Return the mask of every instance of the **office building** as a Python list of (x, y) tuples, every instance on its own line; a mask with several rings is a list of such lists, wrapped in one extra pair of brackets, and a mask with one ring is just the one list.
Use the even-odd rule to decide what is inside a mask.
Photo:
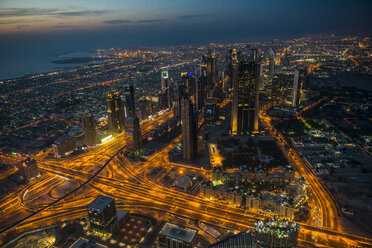
[(163, 226), (159, 232), (157, 240), (157, 247), (162, 248), (194, 248), (197, 243), (197, 234), (199, 232), (195, 229), (190, 228), (175, 224), (167, 222), (163, 225)]
[(183, 72), (182, 74), (181, 72), (181, 84), (183, 85), (184, 89), (184, 93), (188, 95), (189, 99), (195, 104), (196, 100), (196, 79), (192, 73)]
[(119, 92), (114, 92), (116, 93), (109, 93), (107, 98), (107, 102), (108, 122), (109, 128), (112, 135), (115, 135), (122, 132), (124, 129), (125, 123), (125, 119), (124, 110), (120, 94)]
[(67, 135), (68, 136), (63, 136), (58, 138), (52, 145), (52, 147), (55, 159), (56, 158), (61, 158), (61, 157), (70, 155), (73, 151), (74, 152), (77, 146), (77, 140), (75, 137)]
[(100, 236), (111, 236), (112, 234), (111, 229), (114, 223), (116, 222), (117, 218), (116, 205), (115, 200), (109, 197), (104, 196), (100, 195), (92, 202), (88, 206), (88, 220), (90, 224), (91, 229), (94, 234)]
[(258, 61), (259, 53), (258, 49), (254, 48), (250, 49), (248, 47), (247, 60), (250, 62)]
[(291, 103), (293, 107), (297, 107), (298, 103), (299, 85), (299, 70), (297, 69), (295, 69), (294, 74), (293, 85), (292, 94)]
[(90, 112), (86, 112), (83, 117), (82, 123), (84, 131), (84, 144), (88, 146), (93, 146), (97, 144), (97, 140), (96, 123), (93, 116)]
[(171, 86), (168, 71), (162, 71), (161, 74), (161, 93), (164, 97), (163, 99), (166, 107), (162, 107), (162, 109), (170, 108), (172, 107), (171, 90)]
[(228, 49), (226, 61), (227, 61), (227, 66), (226, 73), (229, 79), (227, 84), (229, 84), (223, 88), (231, 89), (233, 86), (233, 81), (234, 67), (237, 65), (238, 61), (238, 53), (236, 49)]
[(210, 98), (206, 100), (204, 108), (204, 116), (205, 124), (208, 125), (216, 125), (219, 120), (219, 105), (215, 99), (214, 98)]
[(168, 89), (169, 85), (169, 80), (168, 71), (162, 71), (161, 74), (161, 88), (164, 92), (165, 91)]
[(134, 147), (135, 150), (137, 150), (141, 149), (142, 143), (142, 137), (140, 125), (139, 120), (137, 116), (133, 116), (135, 117), (130, 117), (126, 119), (126, 126), (125, 133), (131, 136), (132, 136)]
[(288, 248), (297, 247), (297, 242), (300, 226), (295, 222), (291, 222), (287, 220), (283, 220), (279, 218), (275, 219), (276, 218), (268, 218), (264, 220), (260, 220), (255, 223), (255, 238), (254, 242), (257, 248)]
[(200, 69), (200, 77), (201, 83), (203, 86), (204, 92), (204, 96), (206, 97), (213, 96), (213, 92), (214, 88), (216, 85), (217, 78), (216, 63), (216, 59), (215, 55), (210, 52), (212, 51), (208, 51), (208, 53), (203, 55), (201, 60)]
[(27, 159), (22, 161), (19, 164), (18, 162), (18, 167), (21, 178), (28, 181), (35, 178), (39, 176), (39, 173), (37, 164), (36, 160), (32, 159), (29, 156)]
[(242, 61), (238, 63), (238, 66), (234, 66), (233, 75), (233, 97), (231, 121), (231, 131), (232, 135), (243, 135), (252, 133), (258, 131), (258, 122), (259, 92), (258, 94), (260, 79), (260, 71), (261, 65), (257, 62)]
[(273, 78), (273, 77), (275, 73), (275, 53), (271, 48), (270, 50), (269, 65), (269, 77), (270, 79)]
[(252, 246), (252, 244), (253, 240), (252, 239), (252, 233), (248, 230), (227, 238), (215, 243), (210, 245), (209, 248), (251, 248), (255, 246)]
[(183, 98), (185, 94), (185, 86), (180, 82), (178, 82), (174, 85), (173, 90), (174, 88), (173, 105), (174, 114), (176, 117), (180, 117), (181, 115), (181, 103)]
[(196, 135), (196, 121), (194, 117), (193, 105), (191, 101), (186, 97), (183, 97), (183, 98), (181, 102), (181, 117), (183, 148), (183, 157), (185, 160), (189, 160), (193, 159), (195, 155), (197, 150), (196, 147), (197, 140)]
[(126, 86), (124, 95), (125, 99), (125, 105), (124, 103), (125, 109), (125, 117), (134, 117), (136, 113), (135, 104), (134, 90), (134, 86), (132, 85), (131, 85), (127, 87)]

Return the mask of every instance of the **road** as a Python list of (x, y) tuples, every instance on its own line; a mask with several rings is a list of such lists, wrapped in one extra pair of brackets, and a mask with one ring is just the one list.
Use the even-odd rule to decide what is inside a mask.
[[(126, 209), (148, 213), (158, 212), (173, 216), (181, 216), (185, 218), (198, 219), (205, 222), (237, 230), (243, 230), (247, 228), (253, 228), (255, 221), (268, 217), (261, 214), (248, 212), (243, 209), (208, 200), (161, 186), (147, 178), (148, 171), (154, 167), (169, 166), (167, 159), (168, 152), (179, 142), (181, 137), (177, 137), (171, 142), (154, 154), (144, 163), (130, 161), (124, 156), (122, 151), (129, 141), (128, 137), (122, 135), (91, 151), (73, 158), (63, 159), (40, 159), (38, 162), (40, 169), (46, 172), (42, 179), (32, 184), (18, 193), (16, 205), (10, 210), (4, 211), (3, 218), (4, 222), (0, 223), (3, 230), (0, 237), (4, 240), (6, 233), (19, 232), (57, 222), (86, 216), (85, 206), (99, 194), (104, 194), (115, 198), (119, 205)], [(300, 245), (318, 245), (340, 247), (360, 247), (364, 244), (372, 245), (372, 240), (341, 232), (337, 214), (332, 207), (332, 203), (326, 198), (326, 193), (317, 179), (313, 176), (300, 161), (295, 164), (299, 174), (306, 176), (314, 196), (316, 204), (319, 204), (322, 214), (323, 221), (321, 226), (315, 226), (311, 223), (301, 223), (301, 230), (299, 241)], [(41, 201), (46, 197), (36, 197), (48, 195), (62, 180), (67, 182), (73, 180), (81, 185), (57, 200)], [(153, 120), (143, 123), (142, 128), (144, 134), (163, 122), (174, 116), (171, 112), (167, 112)], [(5, 208), (10, 200), (0, 201)], [(296, 162), (296, 153), (289, 154)], [(26, 191), (29, 196), (23, 197)], [(16, 214), (19, 219), (13, 219)], [(188, 171), (185, 166), (183, 170)]]

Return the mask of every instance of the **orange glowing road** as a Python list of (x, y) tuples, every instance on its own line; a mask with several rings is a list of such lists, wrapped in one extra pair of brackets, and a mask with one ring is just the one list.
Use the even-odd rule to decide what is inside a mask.
[[(144, 163), (130, 161), (120, 152), (129, 140), (125, 135), (121, 135), (116, 138), (86, 153), (73, 158), (59, 159), (42, 159), (38, 161), (40, 168), (46, 172), (44, 179), (31, 185), (26, 189), (22, 190), (21, 194), (25, 194), (27, 189), (27, 197), (22, 197), (19, 205), (10, 212), (4, 212), (3, 218), (9, 221), (7, 225), (2, 224), (3, 229), (15, 222), (10, 219), (17, 213), (24, 217), (35, 209), (45, 208), (37, 214), (17, 224), (17, 233), (33, 228), (51, 224), (65, 220), (70, 220), (86, 216), (85, 206), (100, 193), (116, 198), (120, 207), (142, 213), (164, 213), (171, 219), (175, 216), (181, 216), (185, 218), (198, 219), (204, 222), (234, 229), (242, 230), (248, 227), (252, 228), (256, 220), (266, 218), (266, 216), (261, 214), (248, 212), (241, 208), (234, 207), (181, 192), (162, 186), (146, 177), (150, 169), (154, 167), (169, 167), (167, 156), (168, 152), (181, 140), (180, 136), (154, 154)], [(362, 244), (372, 245), (372, 240), (343, 233), (338, 229), (339, 224), (323, 209), (324, 226), (317, 227), (306, 223), (301, 223), (301, 231), (299, 239), (299, 244), (307, 244), (340, 247), (346, 247), (350, 244), (358, 246)], [(63, 198), (51, 206), (45, 207), (54, 199), (42, 203), (36, 196), (50, 194), (50, 190), (58, 188), (62, 181), (68, 184), (71, 180), (82, 184), (91, 179), (90, 183), (79, 189), (73, 194)], [(312, 190), (318, 198), (321, 209), (329, 207), (332, 212), (332, 206), (328, 199), (322, 203), (324, 193), (316, 178), (312, 178), (310, 173), (300, 162), (297, 166), (300, 174), (304, 174), (313, 186)], [(144, 134), (163, 122), (174, 116), (171, 112), (167, 112), (153, 120), (142, 124), (142, 129)], [(103, 164), (107, 165), (104, 170), (95, 176), (96, 172)], [(8, 232), (16, 231), (12, 229), (2, 233), (2, 241)], [(292, 154), (293, 160), (297, 154)], [(187, 166), (181, 169), (187, 171)]]

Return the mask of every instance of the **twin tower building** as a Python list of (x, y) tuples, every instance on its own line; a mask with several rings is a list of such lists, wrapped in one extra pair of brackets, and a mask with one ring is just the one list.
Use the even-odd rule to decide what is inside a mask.
[[(109, 130), (109, 135), (115, 136), (116, 135), (124, 132), (133, 136), (134, 144), (136, 149), (139, 149), (141, 141), (141, 131), (139, 121), (135, 114), (135, 110), (134, 87), (130, 86), (126, 88), (124, 99), (124, 105), (122, 99), (119, 92), (109, 93), (106, 100), (107, 104), (108, 124)], [(83, 124), (85, 139), (85, 145), (92, 146), (97, 144), (97, 140), (96, 125), (94, 117), (87, 111), (83, 118), (82, 124)]]

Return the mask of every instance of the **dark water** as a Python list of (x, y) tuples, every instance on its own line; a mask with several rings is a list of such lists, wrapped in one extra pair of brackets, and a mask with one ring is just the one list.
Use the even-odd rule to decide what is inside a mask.
[[(38, 73), (51, 71), (69, 66), (77, 66), (72, 64), (67, 65), (55, 64), (49, 62), (54, 60), (61, 55), (84, 51), (87, 52), (92, 52), (97, 49), (142, 47), (153, 48), (174, 46), (181, 45), (194, 45), (205, 44), (211, 42), (234, 42), (254, 40), (261, 40), (269, 38), (280, 38), (279, 36), (269, 37), (264, 34), (250, 34), (247, 38), (247, 33), (236, 35), (231, 28), (224, 28), (220, 27), (217, 32), (207, 34), (204, 26), (200, 25), (196, 27), (187, 27), (180, 28), (175, 26), (166, 28), (160, 27), (151, 27), (143, 28), (139, 31), (136, 27), (127, 27), (125, 30), (119, 27), (117, 29), (94, 31), (76, 31), (49, 33), (32, 33), (12, 35), (8, 35), (0, 37), (0, 79), (6, 79), (21, 76), (26, 73)], [(294, 38), (288, 35), (281, 38)]]

